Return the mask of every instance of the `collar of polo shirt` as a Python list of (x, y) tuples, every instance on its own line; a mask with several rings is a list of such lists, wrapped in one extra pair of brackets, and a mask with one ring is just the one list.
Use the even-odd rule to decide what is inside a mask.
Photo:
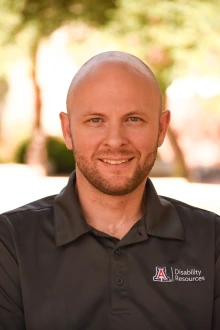
[[(69, 243), (82, 235), (92, 231), (92, 228), (87, 224), (80, 208), (79, 202), (75, 190), (76, 175), (74, 170), (70, 177), (67, 185), (56, 197), (54, 203), (54, 211), (55, 233), (56, 245), (61, 246)], [(156, 191), (150, 179), (148, 178), (145, 189), (146, 189), (146, 212), (144, 219), (147, 235), (161, 238), (170, 239), (185, 240), (185, 233), (183, 225), (177, 211), (171, 202), (166, 198), (157, 195)]]

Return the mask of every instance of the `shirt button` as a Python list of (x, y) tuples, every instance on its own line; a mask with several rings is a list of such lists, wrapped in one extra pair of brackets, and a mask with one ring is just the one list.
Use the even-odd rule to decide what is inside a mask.
[(122, 249), (121, 248), (117, 248), (115, 251), (116, 254), (118, 255), (122, 254)]
[(120, 276), (115, 279), (117, 280), (115, 280), (117, 285), (121, 286), (124, 282), (124, 278)]

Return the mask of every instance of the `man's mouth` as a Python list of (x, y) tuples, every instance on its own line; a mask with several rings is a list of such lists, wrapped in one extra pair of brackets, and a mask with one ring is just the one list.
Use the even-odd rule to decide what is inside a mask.
[(133, 158), (129, 158), (129, 159), (111, 160), (113, 159), (99, 159), (102, 161), (109, 164), (116, 165), (122, 164), (127, 162), (131, 160)]

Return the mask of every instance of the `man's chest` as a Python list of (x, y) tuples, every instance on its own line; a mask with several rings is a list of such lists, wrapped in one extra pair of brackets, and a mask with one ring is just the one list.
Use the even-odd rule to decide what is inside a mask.
[(26, 264), (20, 264), (22, 290), (27, 330), (44, 329), (51, 330), (92, 329), (131, 329), (135, 327), (139, 329), (210, 329), (211, 324), (214, 284), (214, 264), (211, 257), (212, 253), (206, 249), (204, 245), (194, 246), (190, 243), (164, 240), (151, 238), (143, 242), (112, 248), (91, 236), (86, 245), (82, 241), (59, 249), (49, 248), (45, 254), (43, 246), (39, 246), (39, 253), (32, 251), (27, 252), (30, 256), (38, 255), (38, 259), (25, 258)]

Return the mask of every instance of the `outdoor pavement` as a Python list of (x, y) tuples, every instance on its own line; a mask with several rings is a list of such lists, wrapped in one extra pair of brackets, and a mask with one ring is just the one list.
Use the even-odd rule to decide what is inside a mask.
[[(28, 167), (24, 165), (8, 164), (0, 165), (0, 180), (1, 184), (0, 195), (0, 213), (10, 210), (37, 199), (50, 195), (57, 194), (66, 185), (68, 178), (66, 177), (47, 177), (41, 176)], [(158, 194), (174, 198), (195, 206), (212, 211), (220, 215), (220, 184), (206, 184), (188, 183), (185, 179), (179, 178), (153, 178), (152, 180), (158, 193)]]

